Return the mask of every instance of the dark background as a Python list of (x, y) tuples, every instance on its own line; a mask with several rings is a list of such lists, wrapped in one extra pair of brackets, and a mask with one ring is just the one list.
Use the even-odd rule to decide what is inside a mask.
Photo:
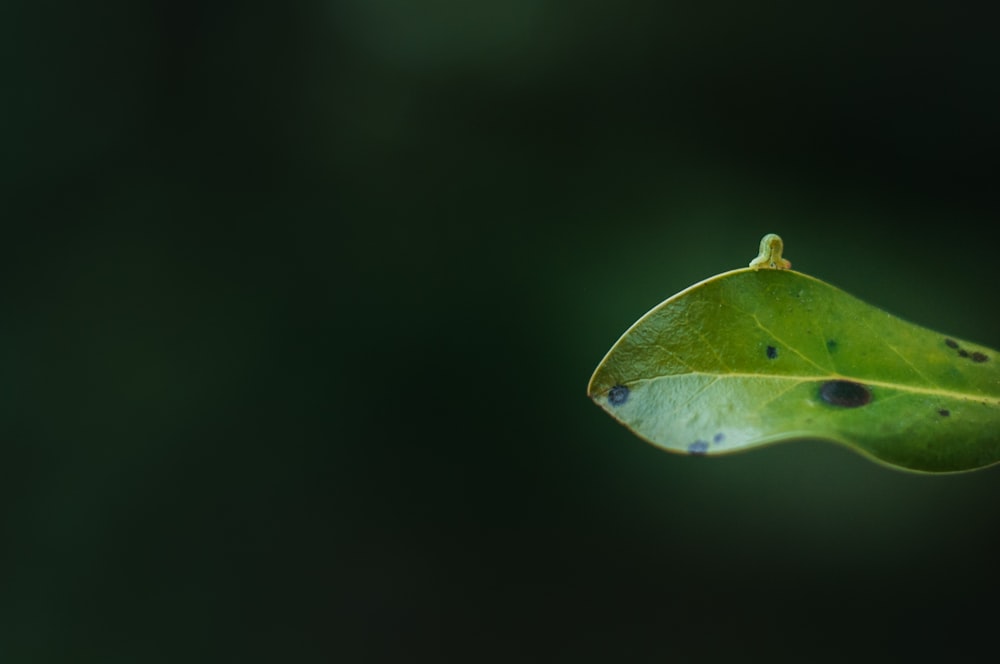
[(954, 661), (995, 638), (1000, 470), (924, 477), (889, 470), (835, 445), (806, 441), (713, 460), (673, 456), (637, 440), (587, 400), (585, 384), (608, 347), (643, 312), (693, 282), (749, 262), (763, 233), (779, 232), (796, 267), (910, 321), (1000, 349), (995, 292), (1000, 48), (992, 20), (951, 4), (791, 3), (522, 0), (359, 0), (295, 3), (216, 2), (3, 3), (0, 27), (4, 71), (0, 288), (0, 657), (4, 662), (895, 661), (927, 654)]

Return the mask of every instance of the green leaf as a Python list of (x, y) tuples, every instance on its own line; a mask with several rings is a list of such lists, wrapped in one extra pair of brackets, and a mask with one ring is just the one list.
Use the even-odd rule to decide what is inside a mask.
[(669, 451), (702, 455), (722, 454), (795, 439), (822, 439), (843, 444), (889, 466), (924, 472), (953, 472), (980, 468), (1000, 461), (1000, 358), (992, 349), (903, 321), (816, 278), (782, 268), (780, 238), (751, 265), (777, 265), (778, 269), (738, 269), (704, 280), (671, 297), (638, 320), (609, 351), (592, 376), (587, 395), (642, 439)]

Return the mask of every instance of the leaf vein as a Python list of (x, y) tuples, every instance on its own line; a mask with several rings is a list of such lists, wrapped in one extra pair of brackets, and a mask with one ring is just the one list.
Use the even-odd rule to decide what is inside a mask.
[(879, 333), (863, 318), (858, 321), (870, 330), (875, 336), (881, 340), (883, 344), (899, 357), (907, 365), (928, 385), (933, 385), (934, 381), (927, 376), (908, 358), (904, 355), (894, 346), (880, 337)]
[[(660, 380), (676, 379), (683, 376), (711, 376), (717, 379), (713, 383), (725, 378), (742, 379), (757, 379), (791, 381), (797, 384), (812, 382), (823, 382), (831, 380), (847, 380), (857, 382), (870, 387), (878, 387), (918, 394), (925, 394), (961, 400), (982, 402), (986, 399), (995, 400), (1000, 399), (1000, 394), (966, 393), (931, 387), (916, 386), (862, 378), (833, 373), (818, 375), (771, 374), (736, 372), (719, 373), (700, 371), (693, 371), (686, 374), (671, 374), (634, 379), (631, 384), (639, 384)], [(993, 405), (1000, 405), (999, 400)]]

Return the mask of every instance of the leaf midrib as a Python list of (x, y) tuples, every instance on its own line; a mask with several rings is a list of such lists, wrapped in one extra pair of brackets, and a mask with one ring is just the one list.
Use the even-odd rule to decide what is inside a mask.
[(693, 375), (713, 377), (717, 380), (725, 378), (736, 378), (789, 380), (801, 383), (834, 380), (846, 380), (872, 387), (883, 387), (915, 393), (946, 397), (971, 401), (980, 401), (984, 398), (1000, 398), (996, 394), (969, 393), (937, 388), (929, 388), (885, 381), (859, 379), (855, 377), (832, 372), (828, 374), (811, 376), (807, 375), (772, 374), (759, 373), (687, 371), (683, 373), (669, 374), (647, 378), (639, 378), (628, 382), (632, 384), (667, 379), (674, 377)]

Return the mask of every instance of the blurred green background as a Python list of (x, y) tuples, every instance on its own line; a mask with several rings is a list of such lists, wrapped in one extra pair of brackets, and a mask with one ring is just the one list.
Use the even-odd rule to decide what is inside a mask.
[(964, 7), (938, 4), (670, 2), (643, 0), (366, 0), (288, 3), (113, 2), (100, 4), (6, 2), (0, 11), (4, 72), (2, 319), (0, 657), (3, 662), (823, 661), (890, 661), (920, 653), (956, 661), (991, 638), (996, 616), (1000, 468), (938, 478), (893, 472), (834, 445), (807, 441), (719, 459), (675, 457), (641, 442), (585, 398), (589, 375), (617, 337), (646, 310), (695, 281), (748, 263), (766, 231), (781, 234), (794, 265), (906, 320), (1000, 349), (996, 286), (999, 49), (993, 22)]

